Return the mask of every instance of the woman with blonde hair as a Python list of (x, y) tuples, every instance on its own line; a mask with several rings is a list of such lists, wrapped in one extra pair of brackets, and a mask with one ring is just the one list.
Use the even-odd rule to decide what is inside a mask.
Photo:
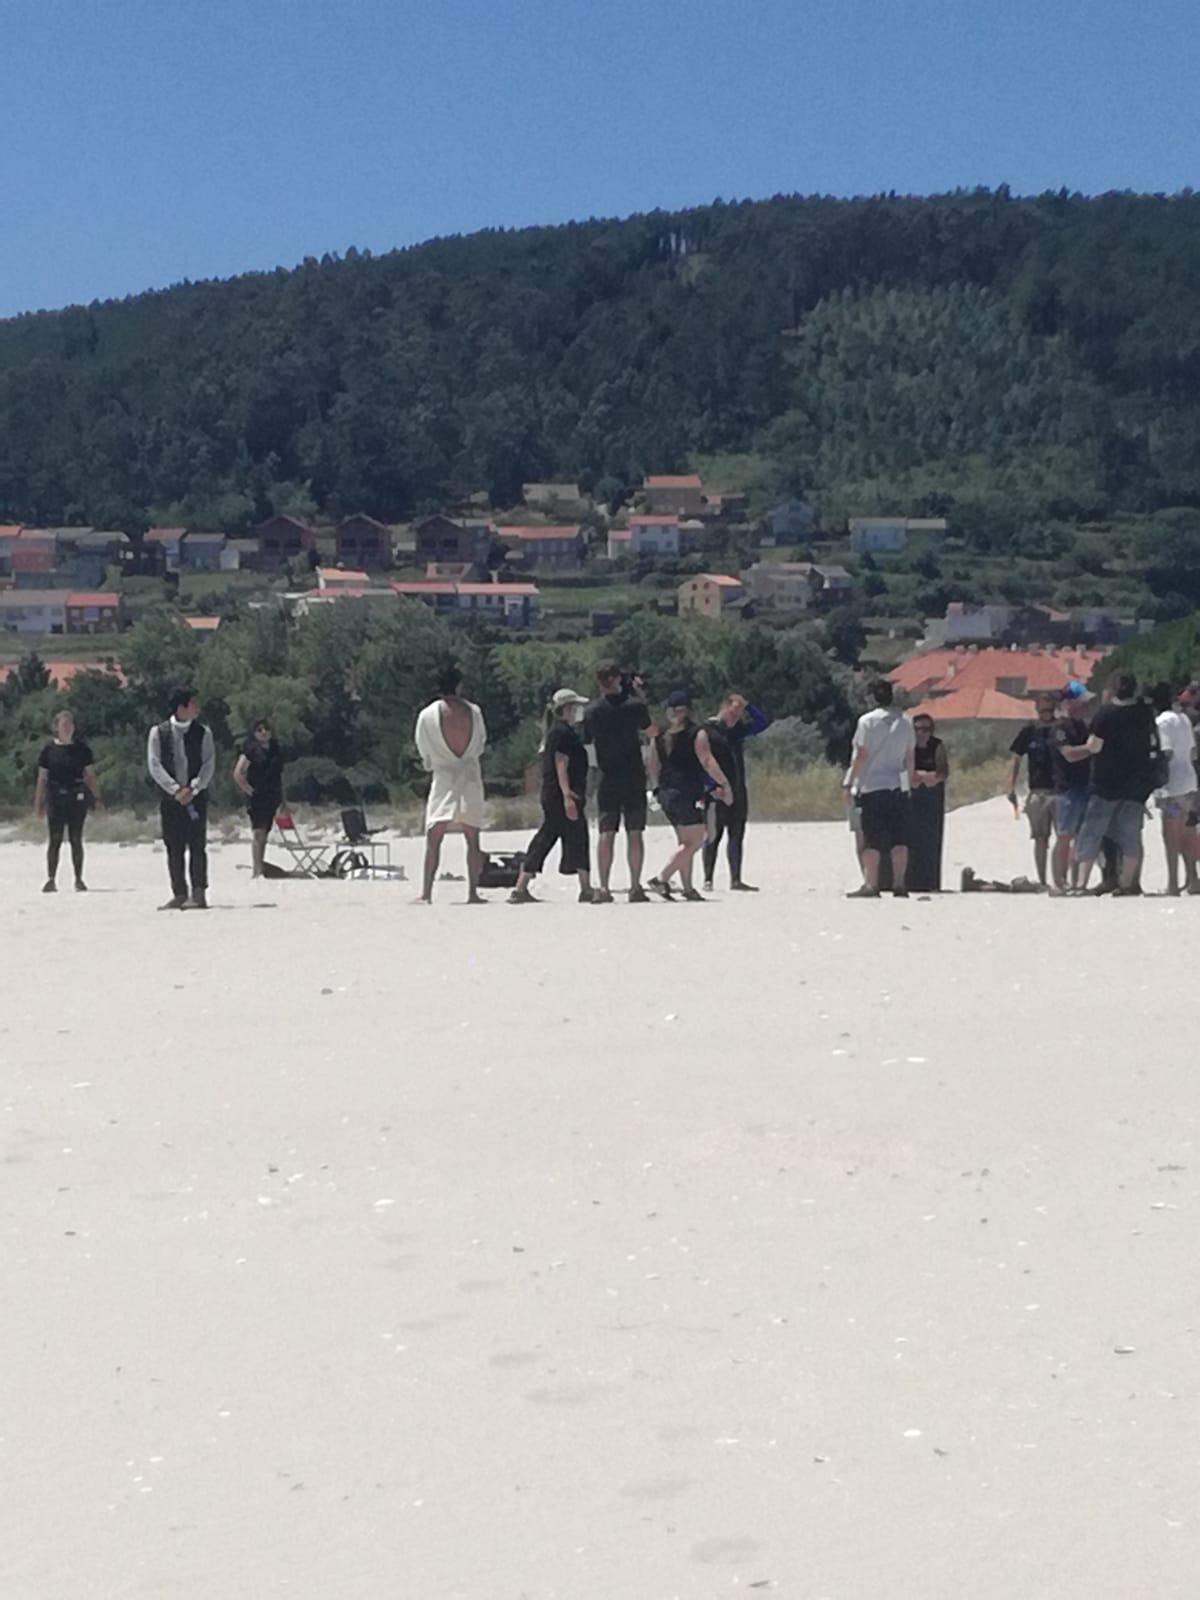
[(529, 846), (509, 901), (515, 904), (532, 903), (535, 898), (528, 889), (529, 881), (539, 874), (555, 844), (561, 842), (560, 873), (578, 875), (581, 902), (592, 902), (589, 837), (586, 816), (587, 750), (575, 726), (582, 714), (585, 698), (569, 688), (557, 690), (546, 707), (541, 751), (542, 767), (541, 805), (544, 819)]
[(38, 758), (34, 807), (36, 816), (47, 816), (49, 836), (47, 858), (48, 877), (43, 887), (43, 893), (56, 893), (56, 879), (64, 831), (68, 834), (77, 892), (85, 892), (83, 833), (88, 807), (100, 799), (93, 754), (89, 746), (77, 737), (73, 714), (65, 709), (55, 716), (52, 723), (53, 739), (44, 746)]

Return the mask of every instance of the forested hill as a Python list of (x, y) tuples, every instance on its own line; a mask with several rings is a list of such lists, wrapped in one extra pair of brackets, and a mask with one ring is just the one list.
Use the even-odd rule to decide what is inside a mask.
[(1075, 518), (1200, 501), (1200, 197), (1048, 196), (1026, 200), (987, 191), (936, 198), (847, 201), (787, 197), (601, 222), (441, 240), (380, 257), (359, 254), (0, 323), (0, 520), (135, 527), (153, 519), (233, 529), (283, 506), (310, 503), (330, 514), (361, 508), (392, 521), (483, 486), (498, 504), (512, 504), (524, 479), (579, 477), (604, 492), (715, 454), (755, 455), (760, 490), (808, 489), (828, 516), (851, 510), (949, 511), (1004, 538), (1006, 528), (1032, 513)]

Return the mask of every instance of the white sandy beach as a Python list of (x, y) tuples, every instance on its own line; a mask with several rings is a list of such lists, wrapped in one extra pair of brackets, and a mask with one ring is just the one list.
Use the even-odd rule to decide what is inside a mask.
[[(750, 1593), (819, 1600), (1191, 1600), (1200, 1568), (1197, 1411), (1200, 1112), (1194, 1004), (1200, 900), (1070, 901), (980, 896), (848, 904), (856, 872), (843, 826), (751, 826), (746, 873), (764, 892), (705, 905), (579, 907), (566, 880), (541, 879), (542, 906), (466, 908), (454, 883), (431, 910), (412, 906), (413, 884), (248, 882), (248, 848), (214, 848), (210, 914), (160, 914), (166, 861), (149, 847), (90, 849), (88, 896), (41, 896), (41, 847), (0, 847), (5, 1002), (0, 1013), (0, 1207), (6, 1296), (0, 1343), (0, 1597), (18, 1600), (707, 1600)], [(966, 861), (987, 876), (1032, 871), (1027, 832), (999, 801), (948, 818), (947, 884)], [(1148, 888), (1162, 883), (1161, 848), (1149, 830)], [(665, 858), (667, 834), (653, 832), (649, 865)], [(418, 841), (397, 847), (415, 877)]]

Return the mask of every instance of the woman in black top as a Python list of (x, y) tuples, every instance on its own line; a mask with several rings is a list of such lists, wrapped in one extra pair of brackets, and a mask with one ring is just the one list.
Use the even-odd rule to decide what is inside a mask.
[(573, 690), (563, 688), (555, 693), (546, 709), (542, 748), (542, 782), (541, 799), (543, 822), (529, 845), (515, 886), (509, 898), (511, 904), (531, 903), (535, 898), (528, 889), (529, 881), (539, 874), (556, 842), (561, 842), (560, 874), (578, 874), (581, 901), (592, 901), (588, 828), (585, 814), (588, 761), (587, 750), (574, 725), (587, 701)]
[(927, 715), (918, 715), (913, 720), (915, 738), (914, 767), (915, 782), (911, 799), (909, 860), (906, 883), (911, 892), (940, 893), (945, 813), (946, 783), (950, 772), (944, 742), (935, 736), (933, 719)]
[(52, 723), (54, 738), (44, 746), (39, 756), (35, 797), (35, 814), (47, 816), (49, 833), (47, 861), (48, 874), (43, 893), (56, 893), (56, 878), (64, 831), (68, 833), (77, 892), (87, 891), (83, 876), (84, 855), (83, 830), (89, 806), (100, 798), (92, 751), (87, 744), (77, 738), (72, 713), (64, 711), (57, 714)]
[(247, 798), (247, 807), (252, 830), (253, 878), (263, 876), (266, 842), (275, 817), (283, 802), (283, 757), (268, 720), (263, 718), (256, 721), (237, 761), (233, 772), (234, 782)]
[(704, 898), (693, 885), (693, 862), (706, 837), (705, 803), (710, 781), (719, 803), (732, 806), (733, 791), (713, 753), (708, 733), (692, 719), (689, 694), (678, 689), (667, 698), (667, 730), (656, 737), (653, 747), (656, 794), (666, 817), (675, 829), (678, 846), (660, 875), (650, 880), (647, 886), (667, 900), (672, 898), (670, 878), (678, 872), (684, 899), (695, 902)]

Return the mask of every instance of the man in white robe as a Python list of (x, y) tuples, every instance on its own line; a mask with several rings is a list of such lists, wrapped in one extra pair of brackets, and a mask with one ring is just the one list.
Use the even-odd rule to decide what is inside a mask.
[(468, 903), (483, 903), (477, 889), (484, 859), (479, 838), (484, 821), (484, 794), (480, 763), (488, 739), (481, 708), (460, 696), (462, 673), (458, 667), (448, 667), (438, 678), (439, 697), (421, 711), (416, 722), (415, 741), (423, 765), (432, 777), (425, 815), (426, 847), (422, 893), (418, 903), (430, 904), (444, 837), (449, 831), (461, 831), (466, 838), (468, 877)]

